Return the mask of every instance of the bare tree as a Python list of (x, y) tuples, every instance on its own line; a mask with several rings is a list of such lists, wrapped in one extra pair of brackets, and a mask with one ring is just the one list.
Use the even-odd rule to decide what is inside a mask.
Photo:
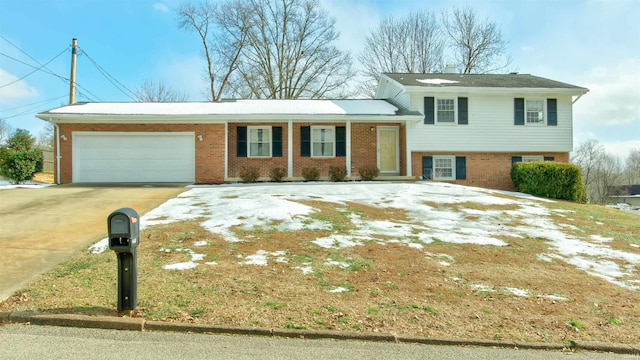
[(429, 73), (442, 69), (443, 65), (444, 38), (441, 27), (436, 18), (432, 13), (425, 11), (419, 11), (402, 18), (389, 17), (385, 19), (366, 37), (364, 49), (358, 58), (364, 68), (363, 73), (365, 80), (362, 89), (371, 96), (375, 90), (381, 73), (388, 72)]
[(140, 102), (177, 102), (186, 101), (187, 97), (186, 93), (176, 91), (172, 89), (167, 85), (160, 81), (156, 82), (152, 80), (144, 80), (141, 85), (134, 89), (135, 101)]
[(189, 31), (193, 31), (197, 33), (203, 45), (203, 52), (206, 62), (206, 77), (208, 85), (207, 97), (212, 101), (219, 101), (225, 92), (226, 87), (232, 74), (236, 69), (239, 56), (244, 48), (248, 30), (244, 23), (247, 17), (245, 3), (240, 0), (229, 0), (222, 3), (216, 3), (205, 1), (198, 4), (192, 3), (184, 3), (179, 6), (178, 13), (179, 27)]
[(247, 45), (241, 56), (241, 60), (238, 65), (238, 74), (242, 81), (238, 81), (236, 89), (238, 94), (245, 97), (283, 99), (341, 97), (345, 95), (348, 82), (355, 74), (353, 70), (350, 55), (337, 48), (336, 41), (339, 35), (335, 29), (335, 22), (320, 5), (318, 0), (245, 0), (245, 4), (254, 11), (246, 11), (250, 15), (248, 21), (250, 28)]
[(2, 146), (10, 136), (12, 132), (12, 128), (11, 127), (5, 119), (0, 119), (0, 146)]
[(47, 122), (45, 126), (40, 130), (36, 139), (35, 144), (40, 147), (53, 148), (54, 132), (54, 128), (53, 123)]
[(339, 50), (335, 44), (339, 34), (335, 31), (335, 23), (321, 7), (318, 0), (227, 0), (218, 4), (206, 3), (199, 5), (185, 4), (180, 7), (179, 17), (181, 27), (195, 30), (201, 37), (208, 66), (211, 99), (217, 101), (225, 93), (247, 98), (285, 99), (339, 97), (344, 96), (348, 80), (354, 76), (350, 55)]
[(635, 185), (640, 184), (640, 149), (633, 149), (626, 159), (625, 164), (625, 168), (624, 172), (625, 182), (629, 185)]
[(608, 202), (610, 196), (615, 194), (615, 187), (620, 184), (622, 169), (620, 162), (618, 158), (607, 153), (602, 145), (596, 140), (591, 139), (580, 145), (575, 151), (573, 155), (572, 162), (577, 165), (582, 169), (583, 181), (591, 203), (604, 204)]
[(503, 38), (500, 30), (496, 23), (491, 21), (487, 18), (481, 19), (473, 9), (468, 8), (455, 8), (450, 11), (443, 11), (442, 16), (444, 28), (449, 41), (449, 46), (452, 52), (452, 56), (456, 65), (460, 66), (464, 74), (477, 73), (489, 73), (504, 70), (510, 65), (510, 59), (506, 54), (506, 42)]

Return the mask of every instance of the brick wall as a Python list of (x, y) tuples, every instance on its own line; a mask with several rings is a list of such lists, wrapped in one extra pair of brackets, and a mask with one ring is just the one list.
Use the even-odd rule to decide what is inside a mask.
[(346, 157), (321, 158), (305, 157), (300, 156), (301, 152), (301, 126), (345, 126), (345, 123), (314, 123), (309, 122), (305, 123), (293, 123), (293, 137), (292, 135), (293, 143), (293, 177), (302, 177), (302, 170), (307, 167), (313, 167), (318, 169), (321, 177), (329, 176), (329, 167), (334, 166), (346, 166)]
[(449, 182), (464, 185), (495, 189), (508, 190), (513, 190), (513, 184), (511, 180), (510, 173), (512, 162), (512, 156), (532, 155), (553, 156), (555, 161), (568, 163), (569, 157), (569, 153), (476, 153), (422, 153), (414, 152), (412, 155), (412, 174), (418, 177), (422, 174), (422, 156), (447, 155), (466, 156), (466, 180), (447, 181)]
[[(261, 177), (268, 177), (271, 169), (279, 167), (287, 170), (288, 162), (288, 123), (256, 123), (246, 124), (239, 123), (235, 124), (229, 124), (228, 128), (229, 146), (228, 177), (239, 177), (242, 169), (246, 167), (258, 169)], [(282, 126), (282, 157), (262, 158), (237, 157), (237, 128), (240, 126)]]
[[(60, 180), (63, 184), (72, 182), (72, 147), (73, 138), (72, 133), (76, 131), (134, 132), (194, 132), (196, 137), (195, 144), (195, 158), (196, 164), (195, 175), (196, 183), (218, 183), (224, 181), (224, 124), (219, 124), (60, 124), (60, 135), (66, 137), (66, 141), (61, 139), (60, 144)], [(197, 140), (199, 135), (203, 137), (203, 141)]]
[(399, 131), (399, 163), (400, 161), (399, 175), (406, 175), (406, 169), (405, 158), (406, 154), (405, 137), (405, 131), (406, 127), (398, 123), (379, 123), (375, 124), (365, 123), (352, 123), (351, 128), (352, 150), (351, 159), (352, 175), (358, 176), (358, 168), (362, 166), (377, 166), (377, 127), (389, 126), (390, 127), (397, 127)]

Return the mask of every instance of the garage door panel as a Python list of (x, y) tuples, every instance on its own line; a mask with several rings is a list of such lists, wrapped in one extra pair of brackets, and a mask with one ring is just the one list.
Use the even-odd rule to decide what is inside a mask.
[(97, 133), (85, 133), (79, 132), (73, 134), (73, 182), (193, 182), (195, 178), (195, 146), (193, 133), (125, 133), (121, 132)]

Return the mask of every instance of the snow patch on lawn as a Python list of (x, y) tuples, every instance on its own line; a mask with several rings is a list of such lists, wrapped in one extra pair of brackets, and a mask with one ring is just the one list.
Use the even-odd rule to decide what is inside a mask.
[[(563, 261), (589, 273), (625, 288), (638, 290), (639, 273), (633, 266), (640, 263), (640, 254), (611, 248), (610, 244), (614, 239), (596, 235), (577, 236), (572, 225), (557, 225), (551, 217), (568, 213), (560, 210), (550, 210), (540, 203), (554, 201), (517, 193), (483, 189), (435, 182), (397, 183), (373, 182), (265, 184), (248, 184), (194, 187), (145, 214), (140, 221), (142, 229), (152, 225), (199, 219), (202, 227), (230, 242), (250, 240), (237, 235), (232, 229), (239, 228), (243, 230), (270, 229), (277, 231), (326, 230), (330, 234), (312, 241), (316, 246), (330, 249), (363, 246), (372, 243), (380, 244), (401, 243), (414, 250), (421, 250), (435, 241), (483, 246), (508, 246), (510, 238), (536, 238), (548, 245), (545, 253), (537, 256), (542, 262)], [(302, 203), (311, 201), (332, 203), (344, 212), (350, 211), (345, 206), (349, 201), (383, 209), (400, 209), (405, 211), (408, 221), (391, 219), (368, 221), (355, 213), (347, 214), (352, 230), (339, 232), (332, 229), (332, 224), (313, 217), (320, 210)], [(263, 251), (246, 257), (241, 264), (264, 266), (270, 258), (284, 263), (286, 257)], [(512, 210), (481, 210), (464, 207), (465, 202), (487, 206), (505, 206)], [(106, 249), (106, 243), (100, 242), (91, 248), (94, 253)], [(444, 263), (452, 264), (448, 259), (439, 259)], [(638, 244), (630, 244), (635, 250)], [(205, 246), (202, 242), (194, 246)]]

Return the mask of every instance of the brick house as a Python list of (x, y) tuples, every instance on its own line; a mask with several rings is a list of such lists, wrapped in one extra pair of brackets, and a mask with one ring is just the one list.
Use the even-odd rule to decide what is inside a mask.
[(233, 100), (214, 103), (78, 103), (37, 114), (37, 118), (54, 123), (56, 160), (55, 171), (56, 183), (115, 182), (172, 182), (215, 183), (239, 181), (239, 172), (245, 167), (256, 167), (265, 181), (272, 167), (286, 168), (287, 180), (301, 180), (304, 167), (316, 167), (325, 179), (330, 166), (346, 166), (349, 178), (358, 178), (357, 168), (367, 165), (379, 167), (381, 179), (429, 179), (491, 188), (511, 189), (509, 170), (513, 161), (547, 160), (566, 161), (572, 148), (572, 104), (586, 89), (528, 75), (391, 74), (383, 74), (375, 99), (327, 100)]

